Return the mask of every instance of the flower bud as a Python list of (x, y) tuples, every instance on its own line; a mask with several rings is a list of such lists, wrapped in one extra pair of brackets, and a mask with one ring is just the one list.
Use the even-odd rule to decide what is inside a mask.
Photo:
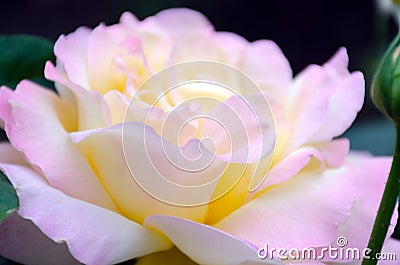
[(377, 0), (377, 5), (383, 13), (384, 13), (388, 15), (392, 15), (395, 19), (398, 23), (399, 22), (400, 6), (400, 0)]
[(383, 59), (373, 79), (371, 91), (372, 95), (372, 99), (377, 108), (387, 116), (393, 122), (397, 125), (400, 125), (400, 59), (399, 55), (400, 51), (400, 34), (398, 34), (391, 44), (383, 58)]

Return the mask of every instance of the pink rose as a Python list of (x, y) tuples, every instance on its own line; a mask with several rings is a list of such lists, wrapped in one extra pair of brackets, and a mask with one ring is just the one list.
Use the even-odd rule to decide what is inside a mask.
[[(0, 91), (0, 119), (10, 141), (0, 144), (0, 167), (8, 177), (16, 190), (20, 204), (19, 210), (0, 224), (0, 255), (27, 264), (112, 264), (136, 258), (139, 264), (191, 264), (283, 264), (282, 257), (275, 256), (273, 260), (260, 259), (258, 252), (262, 247), (292, 249), (314, 248), (320, 250), (331, 245), (335, 247), (344, 236), (347, 241), (346, 247), (365, 249), (391, 163), (390, 158), (349, 153), (349, 141), (343, 138), (335, 139), (351, 125), (364, 101), (364, 79), (360, 72), (349, 73), (347, 52), (343, 47), (323, 66), (311, 65), (294, 78), (288, 62), (277, 45), (271, 41), (263, 40), (250, 43), (233, 33), (217, 32), (203, 15), (189, 9), (169, 9), (139, 22), (131, 13), (124, 13), (119, 24), (110, 26), (100, 25), (93, 30), (83, 27), (66, 36), (61, 36), (55, 45), (57, 65), (46, 64), (46, 78), (55, 81), (58, 95), (28, 81), (22, 81), (14, 92), (3, 86)], [(176, 79), (197, 79), (198, 73), (186, 63), (199, 60), (224, 63), (228, 69), (217, 63), (204, 64), (211, 67), (209, 78), (237, 87), (240, 96), (209, 83), (186, 84), (156, 100), (161, 93), (150, 76), (176, 63), (178, 68), (167, 68), (180, 72)], [(173, 166), (183, 156), (196, 161), (198, 167), (208, 154), (213, 158), (204, 170), (195, 173)], [(206, 187), (200, 192), (179, 188), (175, 190), (159, 185), (157, 174), (174, 183), (196, 187)], [(190, 120), (200, 113), (206, 113), (234, 131), (226, 135), (218, 124), (203, 118)], [(259, 108), (254, 116), (246, 103), (262, 104), (269, 101), (271, 116), (268, 108)], [(252, 80), (260, 88), (256, 98), (250, 89), (242, 80)], [(305, 260), (303, 264), (326, 264), (333, 259), (327, 256), (318, 260)], [(191, 101), (197, 98), (208, 98), (203, 106)], [(241, 126), (248, 135), (245, 142), (237, 129)], [(213, 147), (197, 139), (212, 139)], [(387, 249), (399, 242), (388, 240)], [(177, 136), (167, 134), (179, 129), (181, 133)], [(245, 74), (237, 79), (239, 70)], [(361, 264), (360, 259), (351, 264)]]

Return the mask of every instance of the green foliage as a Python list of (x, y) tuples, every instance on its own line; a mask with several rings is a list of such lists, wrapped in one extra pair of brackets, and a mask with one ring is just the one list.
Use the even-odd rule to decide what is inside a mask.
[(4, 36), (0, 36), (0, 85), (5, 85), (11, 88), (15, 88), (20, 81), (24, 79), (28, 79), (47, 87), (54, 89), (54, 84), (44, 78), (44, 65), (47, 60), (56, 61), (53, 52), (53, 44), (47, 40), (40, 37), (28, 35), (18, 35)]
[(11, 184), (3, 173), (0, 172), (0, 222), (16, 209), (17, 209), (18, 205), (18, 198), (14, 189)]

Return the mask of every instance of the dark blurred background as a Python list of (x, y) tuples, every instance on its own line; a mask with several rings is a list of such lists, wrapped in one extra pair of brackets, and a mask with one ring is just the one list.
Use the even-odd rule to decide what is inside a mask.
[(379, 11), (374, 0), (342, 0), (328, 1), (314, 0), (292, 1), (251, 1), (216, 0), (210, 1), (186, 0), (148, 0), (126, 1), (120, 0), (108, 1), (88, 0), (82, 1), (60, 0), (18, 0), (16, 1), (3, 1), (0, 11), (0, 34), (9, 34), (26, 33), (39, 35), (55, 42), (59, 35), (71, 32), (81, 25), (95, 27), (101, 22), (108, 24), (116, 23), (123, 12), (129, 10), (141, 19), (170, 7), (188, 7), (200, 11), (207, 16), (217, 30), (234, 32), (251, 41), (259, 39), (272, 39), (279, 45), (289, 60), (295, 73), (299, 72), (307, 65), (313, 63), (321, 64), (331, 57), (339, 47), (344, 46), (348, 49), (351, 70), (360, 70), (366, 75), (367, 89), (365, 105), (353, 126), (345, 135), (350, 138), (352, 148), (358, 150), (367, 150), (376, 155), (392, 155), (394, 141), (394, 130), (391, 125), (374, 107), (369, 97), (369, 86), (372, 75), (386, 47), (397, 30), (393, 19)]

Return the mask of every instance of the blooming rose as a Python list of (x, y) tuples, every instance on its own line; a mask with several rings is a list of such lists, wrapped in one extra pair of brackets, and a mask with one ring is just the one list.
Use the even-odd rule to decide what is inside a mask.
[[(311, 247), (319, 250), (330, 245), (335, 246), (338, 237), (346, 237), (349, 248), (365, 249), (391, 163), (390, 158), (375, 158), (365, 154), (349, 154), (349, 141), (343, 138), (335, 139), (351, 125), (362, 105), (364, 94), (364, 79), (360, 72), (349, 73), (347, 51), (342, 48), (323, 66), (311, 65), (293, 78), (289, 63), (275, 43), (265, 40), (250, 43), (233, 33), (216, 32), (206, 18), (197, 12), (185, 9), (170, 9), (139, 22), (131, 13), (124, 13), (119, 24), (110, 26), (100, 25), (93, 30), (83, 27), (57, 41), (54, 48), (58, 65), (46, 64), (45, 77), (56, 82), (57, 94), (28, 81), (22, 81), (14, 92), (3, 86), (0, 91), (0, 119), (10, 141), (0, 145), (0, 166), (15, 187), (21, 207), (0, 225), (0, 255), (27, 264), (112, 264), (135, 258), (139, 264), (283, 264), (279, 257), (269, 260), (260, 260), (258, 250), (268, 244), (268, 248), (300, 249)], [(275, 126), (267, 116), (253, 117), (237, 96), (208, 84), (186, 85), (151, 105), (160, 94), (157, 86), (142, 87), (151, 75), (171, 65), (197, 60), (220, 62), (242, 71), (259, 87), (261, 98), (268, 100)], [(212, 187), (199, 195), (201, 200), (209, 203), (189, 203), (190, 207), (164, 200), (144, 189), (136, 177), (152, 180), (156, 171), (169, 180), (184, 185), (200, 186), (213, 180), (220, 167), (225, 169)], [(226, 149), (226, 134), (203, 118), (186, 124), (191, 115), (198, 114), (197, 105), (189, 100), (196, 97), (203, 97), (219, 102), (201, 111), (223, 120), (227, 110), (234, 110), (250, 135), (250, 141)], [(209, 168), (192, 178), (183, 170), (175, 169), (169, 160), (183, 155), (192, 156), (211, 153), (213, 147), (216, 155)], [(159, 195), (171, 199), (189, 200), (187, 190), (178, 188), (172, 195), (161, 186), (152, 186)], [(171, 136), (161, 126), (183, 127), (180, 137)], [(231, 82), (233, 77), (215, 71), (215, 79)], [(317, 261), (305, 261), (301, 264), (324, 264), (333, 260), (327, 256)], [(214, 140), (215, 146), (210, 147), (196, 139), (207, 138)], [(388, 240), (386, 249), (394, 249), (398, 241)], [(252, 96), (242, 87), (243, 98), (251, 101)], [(183, 71), (183, 76), (192, 77), (197, 73)], [(145, 159), (146, 153), (151, 155), (151, 164)], [(139, 163), (131, 165), (128, 156)], [(262, 185), (256, 185), (268, 174)], [(238, 170), (241, 177), (236, 182)]]

